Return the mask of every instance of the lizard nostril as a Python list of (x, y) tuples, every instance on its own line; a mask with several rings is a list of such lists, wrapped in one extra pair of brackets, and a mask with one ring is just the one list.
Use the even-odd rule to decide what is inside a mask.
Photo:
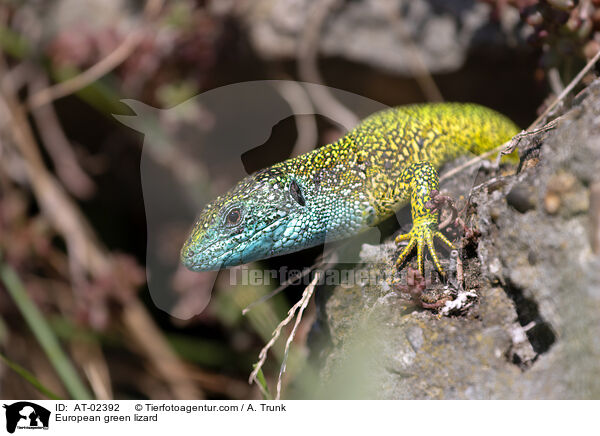
[(194, 256), (195, 254), (194, 250), (190, 249), (192, 248), (186, 248), (184, 252), (184, 256), (190, 258)]

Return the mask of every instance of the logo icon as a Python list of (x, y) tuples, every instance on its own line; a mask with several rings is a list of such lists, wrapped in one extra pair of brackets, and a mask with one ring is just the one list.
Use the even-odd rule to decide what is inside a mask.
[(9, 433), (14, 433), (16, 429), (48, 429), (49, 421), (51, 412), (43, 407), (31, 402), (21, 401), (8, 405), (4, 405), (6, 416), (6, 428)]

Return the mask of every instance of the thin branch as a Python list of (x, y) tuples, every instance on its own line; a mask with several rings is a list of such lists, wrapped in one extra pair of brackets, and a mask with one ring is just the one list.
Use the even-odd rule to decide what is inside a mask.
[(564, 86), (561, 80), (560, 75), (557, 68), (553, 66), (548, 72), (548, 80), (551, 89), (554, 94), (558, 95), (564, 90)]
[(462, 261), (462, 257), (457, 255), (456, 260), (456, 267), (457, 281), (459, 286), (458, 290), (464, 290), (464, 273)]
[[(58, 176), (68, 190), (74, 195), (79, 198), (87, 198), (91, 196), (95, 189), (95, 185), (91, 179), (80, 166), (78, 162), (72, 147), (61, 126), (53, 105), (45, 105), (35, 108), (32, 112), (33, 116), (37, 125), (42, 141), (52, 160)], [(30, 84), (31, 89), (36, 92), (42, 89), (47, 89), (48, 81), (46, 77), (40, 74)]]
[(506, 143), (507, 145), (501, 150), (501, 154), (498, 156), (509, 154), (513, 152), (517, 147), (521, 139), (525, 137), (530, 136), (536, 135), (543, 132), (554, 129), (563, 118), (565, 116), (563, 115), (552, 120), (543, 126), (539, 128), (527, 131), (523, 131), (514, 136), (511, 140)]
[(107, 363), (101, 349), (100, 345), (95, 341), (78, 341), (72, 343), (71, 349), (75, 360), (79, 361), (94, 393), (94, 398), (98, 400), (110, 400), (114, 398), (111, 386), (110, 374)]
[(128, 302), (124, 308), (123, 319), (129, 333), (148, 357), (162, 378), (167, 382), (172, 393), (175, 398), (184, 400), (201, 399), (205, 396), (189, 379), (186, 366), (173, 351), (166, 338), (154, 321), (141, 301), (136, 298)]
[(82, 264), (86, 264), (92, 271), (106, 273), (110, 268), (109, 263), (97, 248), (99, 244), (93, 235), (93, 231), (78, 209), (65, 193), (62, 187), (47, 169), (37, 147), (35, 139), (22, 105), (16, 100), (15, 96), (10, 94), (10, 90), (2, 90), (4, 100), (9, 109), (11, 120), (10, 126), (16, 143), (24, 161), (32, 188), (41, 208), (54, 226), (65, 238), (70, 254)]
[(58, 99), (74, 93), (82, 89), (96, 81), (111, 71), (123, 62), (130, 56), (141, 41), (143, 35), (140, 31), (136, 31), (129, 34), (114, 51), (88, 69), (70, 79), (61, 82), (44, 89), (30, 96), (25, 103), (28, 110), (32, 110), (38, 108)]
[[(69, 79), (39, 91), (28, 98), (25, 105), (29, 111), (58, 99), (74, 93), (82, 89), (96, 81), (114, 69), (123, 62), (128, 59), (142, 40), (145, 33), (145, 26), (141, 24), (141, 28), (137, 29), (126, 36), (119, 46), (104, 58), (86, 70)], [(148, 0), (143, 13), (145, 21), (149, 21), (155, 18), (162, 8), (163, 0)]]

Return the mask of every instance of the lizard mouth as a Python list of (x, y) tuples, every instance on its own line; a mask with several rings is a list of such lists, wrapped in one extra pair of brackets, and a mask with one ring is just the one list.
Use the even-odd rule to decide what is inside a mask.
[[(210, 251), (219, 241), (212, 241), (208, 246), (202, 247), (202, 244), (186, 242), (182, 248), (180, 254), (180, 259), (186, 268), (195, 271), (216, 270), (221, 269), (217, 262), (208, 262), (215, 259), (207, 255)], [(200, 246), (199, 248), (195, 248), (196, 246)], [(223, 253), (228, 255), (228, 252)]]
[(232, 243), (222, 239), (213, 240), (207, 245), (198, 242), (192, 243), (186, 243), (182, 248), (180, 255), (181, 261), (185, 267), (193, 271), (199, 271), (218, 270), (222, 268), (239, 265), (263, 258), (271, 257), (276, 255), (285, 254), (285, 251), (281, 252), (273, 251), (273, 246), (277, 240), (276, 234), (281, 233), (274, 231), (286, 222), (286, 217), (282, 216), (268, 224), (248, 238), (238, 241), (234, 245), (227, 247)]
[(185, 267), (193, 271), (206, 271), (217, 270), (221, 269), (233, 252), (233, 248), (222, 253), (219, 258), (204, 256), (200, 259), (195, 258), (193, 254), (186, 257), (182, 254), (181, 260)]

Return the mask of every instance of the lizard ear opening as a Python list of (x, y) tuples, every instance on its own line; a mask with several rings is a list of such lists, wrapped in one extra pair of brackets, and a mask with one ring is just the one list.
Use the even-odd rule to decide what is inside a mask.
[(305, 206), (305, 200), (300, 187), (297, 183), (296, 181), (292, 180), (289, 186), (289, 190), (290, 194), (295, 201), (301, 206)]

